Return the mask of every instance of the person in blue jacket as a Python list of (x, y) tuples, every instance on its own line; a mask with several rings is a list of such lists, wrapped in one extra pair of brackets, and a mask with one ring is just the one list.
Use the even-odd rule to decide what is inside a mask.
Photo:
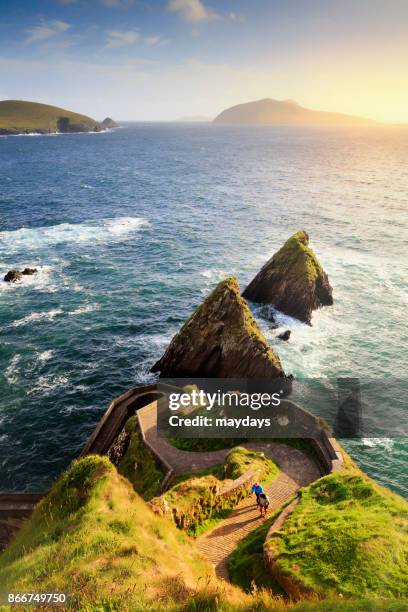
[(256, 495), (256, 504), (259, 505), (259, 496), (262, 492), (263, 494), (263, 489), (262, 485), (258, 482), (255, 482), (252, 486), (251, 493)]

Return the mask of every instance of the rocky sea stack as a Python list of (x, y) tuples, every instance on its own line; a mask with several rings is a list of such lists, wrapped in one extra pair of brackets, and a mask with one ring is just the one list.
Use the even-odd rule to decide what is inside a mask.
[(112, 118), (108, 117), (103, 120), (101, 125), (102, 125), (104, 129), (111, 129), (119, 127), (118, 125)]
[(271, 304), (280, 311), (307, 323), (311, 322), (312, 311), (321, 307), (333, 304), (332, 290), (327, 276), (313, 251), (309, 246), (309, 237), (305, 231), (299, 231), (290, 237), (279, 251), (270, 259), (266, 263), (244, 291), (243, 297), (254, 302)]
[(152, 368), (152, 372), (160, 372), (162, 377), (186, 377), (190, 376), (201, 377), (238, 378), (276, 378), (285, 376), (279, 358), (269, 346), (253, 317), (245, 301), (240, 295), (239, 285), (235, 278), (230, 277), (220, 283), (205, 301), (192, 315), (172, 340), (164, 355)]

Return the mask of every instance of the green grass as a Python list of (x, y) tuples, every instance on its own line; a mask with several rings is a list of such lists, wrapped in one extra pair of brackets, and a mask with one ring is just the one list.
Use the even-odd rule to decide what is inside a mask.
[(192, 539), (174, 527), (171, 522), (154, 514), (125, 478), (121, 477), (106, 457), (89, 456), (73, 463), (41, 502), (7, 550), (0, 555), (0, 592), (66, 592), (70, 594), (68, 609), (88, 612), (153, 610), (160, 612), (280, 612), (291, 609), (295, 612), (401, 612), (407, 609), (407, 600), (398, 601), (375, 599), (365, 601), (332, 599), (325, 601), (302, 602), (293, 606), (259, 588), (248, 595), (238, 588), (216, 579), (212, 568), (199, 554)]
[(228, 560), (228, 569), (231, 582), (241, 587), (247, 592), (251, 592), (254, 588), (259, 589), (264, 588), (269, 590), (276, 595), (284, 596), (284, 592), (265, 567), (263, 559), (263, 545), (270, 526), (281, 510), (278, 510), (258, 527), (252, 531), (240, 542)]
[(127, 481), (121, 477), (106, 458), (90, 456), (74, 463), (56, 484), (46, 498), (40, 503), (27, 523), (10, 546), (0, 557), (0, 591), (50, 592), (61, 591), (71, 593), (71, 609), (105, 609), (136, 610), (140, 609), (175, 610), (194, 603), (196, 598), (222, 597), (210, 566), (202, 559), (187, 536), (178, 530), (168, 521), (153, 514)]
[(81, 114), (71, 112), (64, 109), (53, 106), (26, 101), (15, 100), (0, 101), (0, 129), (15, 129), (18, 131), (34, 131), (38, 130), (49, 131), (55, 131), (57, 128), (57, 120), (61, 117), (68, 117), (71, 123), (78, 124), (85, 124), (91, 131), (97, 123), (94, 119)]
[(390, 491), (377, 485), (359, 471), (350, 467), (347, 472), (329, 475), (302, 490), (300, 503), (286, 521), (281, 531), (268, 542), (277, 559), (275, 567), (278, 573), (300, 585), (304, 589), (323, 595), (338, 593), (347, 596), (365, 596), (408, 597), (408, 535), (408, 503)]
[(227, 499), (222, 498), (219, 494), (224, 486), (243, 475), (250, 469), (254, 470), (255, 478), (265, 483), (271, 481), (278, 475), (279, 471), (276, 465), (262, 453), (251, 451), (241, 447), (236, 447), (230, 451), (223, 465), (219, 465), (194, 474), (184, 475), (172, 483), (168, 491), (152, 502), (160, 505), (163, 499), (168, 506), (177, 526), (191, 535), (196, 536), (213, 527), (221, 520), (227, 517), (233, 508), (248, 492), (243, 489)]
[(126, 431), (131, 436), (129, 445), (118, 467), (118, 471), (130, 481), (135, 489), (145, 500), (149, 500), (157, 494), (161, 483), (165, 477), (165, 473), (150, 450), (143, 442), (139, 428), (136, 414), (128, 420), (125, 426)]
[(236, 447), (230, 451), (224, 463), (224, 478), (237, 479), (250, 469), (254, 471), (258, 476), (258, 480), (264, 482), (271, 482), (278, 475), (279, 470), (273, 461), (265, 456), (264, 453), (250, 450), (240, 447)]
[(228, 439), (190, 438), (168, 438), (168, 440), (176, 449), (194, 452), (207, 452), (226, 449), (234, 447), (247, 441), (246, 439)]
[(175, 448), (192, 452), (207, 452), (232, 448), (248, 442), (259, 443), (274, 443), (283, 444), (297, 449), (306, 454), (317, 462), (319, 462), (319, 458), (317, 452), (310, 444), (307, 439), (296, 438), (278, 439), (273, 438), (265, 439), (256, 438), (251, 440), (247, 438), (246, 439), (234, 438), (216, 438), (212, 439), (206, 438), (168, 438), (168, 440)]

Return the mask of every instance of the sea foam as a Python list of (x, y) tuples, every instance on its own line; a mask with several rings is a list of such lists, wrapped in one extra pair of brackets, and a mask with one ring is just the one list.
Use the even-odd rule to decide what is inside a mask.
[(0, 232), (0, 241), (6, 253), (10, 254), (25, 250), (29, 251), (66, 243), (84, 244), (89, 243), (115, 241), (118, 237), (122, 240), (130, 239), (134, 233), (144, 227), (149, 226), (149, 222), (144, 218), (136, 217), (121, 217), (112, 219), (105, 219), (75, 224), (65, 223), (47, 227), (29, 228), (22, 228), (12, 231), (6, 231)]
[(56, 316), (60, 315), (64, 312), (59, 309), (55, 309), (45, 312), (34, 312), (21, 319), (14, 321), (12, 324), (13, 327), (18, 327), (29, 324), (33, 322), (46, 321), (53, 321)]

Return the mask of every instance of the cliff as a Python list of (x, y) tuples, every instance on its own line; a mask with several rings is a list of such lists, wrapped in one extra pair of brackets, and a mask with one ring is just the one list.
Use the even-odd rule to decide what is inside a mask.
[(280, 311), (308, 323), (311, 321), (312, 311), (320, 307), (333, 304), (332, 290), (327, 276), (313, 251), (309, 246), (309, 237), (305, 231), (299, 231), (290, 237), (278, 252), (270, 258), (250, 283), (243, 293), (243, 297), (254, 302), (271, 304)]
[(345, 125), (366, 125), (378, 123), (369, 119), (355, 116), (332, 112), (311, 110), (303, 107), (292, 100), (276, 100), (267, 98), (260, 100), (246, 103), (233, 106), (223, 111), (214, 119), (214, 123), (235, 124), (322, 124)]
[(4, 135), (11, 134), (37, 133), (76, 132), (100, 131), (106, 128), (95, 120), (85, 115), (76, 113), (57, 107), (33, 102), (17, 100), (4, 100), (0, 102), (0, 134)]
[(284, 373), (279, 358), (271, 349), (251, 314), (246, 302), (242, 299), (236, 279), (232, 277), (221, 282), (199, 308), (192, 315), (172, 340), (164, 355), (152, 368), (152, 372), (160, 372), (162, 377), (182, 377), (259, 378), (270, 378), (283, 377)]

